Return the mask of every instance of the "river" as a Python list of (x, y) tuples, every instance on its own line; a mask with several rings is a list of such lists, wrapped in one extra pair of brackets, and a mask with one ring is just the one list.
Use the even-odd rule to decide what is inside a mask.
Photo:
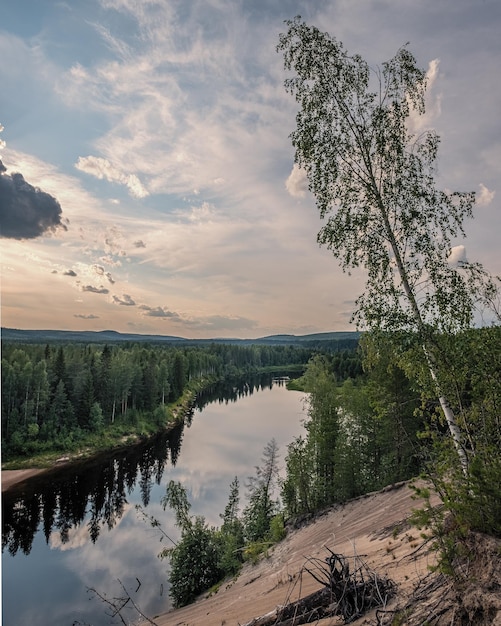
[[(193, 515), (203, 515), (210, 525), (221, 526), (220, 516), (228, 500), (230, 485), (236, 475), (240, 483), (241, 509), (245, 504), (245, 484), (260, 462), (265, 445), (274, 437), (279, 445), (280, 466), (284, 466), (287, 444), (304, 431), (304, 394), (288, 390), (268, 376), (229, 386), (216, 386), (205, 393), (184, 425), (131, 450), (32, 479), (22, 490), (14, 488), (2, 495), (2, 609), (4, 626), (105, 626), (121, 623), (119, 617), (111, 617), (111, 606), (96, 596), (97, 591), (105, 600), (124, 596), (122, 585), (148, 617), (169, 610), (168, 562), (156, 556), (169, 541), (160, 541), (161, 534), (147, 523), (135, 506), (159, 520), (165, 533), (175, 541), (179, 536), (171, 510), (164, 511), (160, 503), (169, 480), (180, 481), (187, 490)], [(131, 623), (139, 617), (135, 610), (122, 612)]]

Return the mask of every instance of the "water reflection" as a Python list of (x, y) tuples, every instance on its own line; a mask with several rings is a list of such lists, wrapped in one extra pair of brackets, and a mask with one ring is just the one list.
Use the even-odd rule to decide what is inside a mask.
[(62, 546), (68, 543), (71, 529), (78, 527), (87, 518), (87, 532), (93, 544), (97, 541), (103, 526), (112, 529), (121, 518), (128, 503), (127, 497), (138, 484), (142, 506), (147, 507), (150, 501), (152, 484), (160, 484), (168, 459), (174, 467), (179, 457), (185, 428), (190, 426), (195, 412), (212, 402), (229, 403), (262, 389), (285, 384), (283, 379), (278, 380), (268, 375), (214, 384), (200, 393), (184, 423), (175, 428), (131, 449), (103, 458), (59, 469), (34, 478), (19, 488), (14, 487), (2, 494), (2, 552), (5, 548), (13, 557), (18, 551), (28, 555), (32, 548), (34, 538), (39, 528), (43, 528), (46, 544), (56, 532)]
[(184, 425), (180, 425), (168, 434), (161, 435), (131, 450), (118, 454), (113, 457), (69, 467), (31, 480), (21, 491), (12, 489), (2, 494), (2, 549), (6, 548), (13, 557), (19, 550), (29, 555), (35, 534), (41, 522), (47, 544), (52, 533), (57, 532), (63, 545), (68, 541), (69, 530), (83, 522), (89, 511), (90, 517), (87, 523), (88, 532), (92, 542), (96, 542), (104, 525), (111, 529), (122, 516), (128, 497), (138, 480), (140, 487), (142, 504), (149, 504), (152, 482), (160, 483), (165, 465), (170, 455), (171, 462), (178, 457)]

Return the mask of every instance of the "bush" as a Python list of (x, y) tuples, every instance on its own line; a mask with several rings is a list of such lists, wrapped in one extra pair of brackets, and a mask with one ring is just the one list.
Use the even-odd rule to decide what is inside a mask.
[(177, 609), (192, 602), (202, 592), (208, 589), (222, 579), (223, 573), (220, 568), (221, 556), (221, 545), (215, 530), (208, 527), (203, 517), (196, 517), (189, 528), (183, 531), (181, 539), (175, 548), (169, 554), (171, 566), (170, 578), (170, 594)]
[(287, 533), (285, 527), (283, 514), (279, 514), (272, 518), (270, 525), (270, 529), (269, 536), (270, 534), (270, 539), (273, 543), (277, 543), (285, 538)]
[(243, 547), (243, 532), (240, 536), (236, 535), (228, 535), (221, 532), (221, 553), (219, 565), (219, 569), (224, 577), (229, 576), (233, 576), (238, 573), (241, 567), (243, 559), (242, 549)]

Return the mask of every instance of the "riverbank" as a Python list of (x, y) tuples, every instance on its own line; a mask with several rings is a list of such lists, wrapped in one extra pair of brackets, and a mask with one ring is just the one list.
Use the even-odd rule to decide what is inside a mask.
[(33, 469), (9, 470), (1, 470), (1, 491), (3, 492), (15, 485), (18, 485), (35, 476), (43, 473), (49, 470), (48, 468), (42, 469), (37, 469), (31, 468)]
[[(362, 561), (380, 577), (388, 577), (395, 583), (396, 592), (384, 608), (374, 609), (350, 623), (354, 626), (380, 625), (443, 626), (474, 624), (478, 626), (499, 626), (501, 622), (501, 539), (472, 533), (468, 540), (470, 549), (463, 564), (457, 564), (463, 580), (455, 585), (453, 579), (432, 570), (437, 561), (430, 542), (424, 541), (420, 530), (410, 525), (408, 519), (414, 509), (420, 508), (424, 503), (413, 498), (414, 493), (409, 483), (401, 483), (330, 509), (303, 528), (293, 531), (265, 558), (256, 565), (246, 564), (237, 579), (221, 586), (219, 592), (203, 597), (192, 605), (153, 617), (155, 626), (262, 626), (276, 621), (277, 609), (317, 591), (321, 586), (306, 570), (315, 571), (320, 561), (324, 562), (329, 550), (345, 556), (352, 572)], [(317, 626), (341, 626), (344, 622), (339, 616), (315, 620)], [(432, 495), (432, 505), (440, 505), (438, 496)]]
[[(133, 424), (116, 425), (116, 429), (110, 428), (89, 437), (78, 445), (75, 449), (67, 450), (51, 450), (29, 457), (16, 457), (2, 463), (2, 492), (40, 473), (59, 469), (66, 464), (77, 463), (120, 451), (142, 443), (151, 438), (163, 432), (169, 432), (188, 417), (193, 408), (197, 395), (225, 380), (214, 377), (207, 377), (192, 382), (177, 401), (165, 406), (166, 421), (164, 425), (159, 425), (150, 424), (151, 428), (145, 428), (144, 423), (138, 427)], [(280, 373), (285, 371), (289, 373), (304, 370), (304, 365), (299, 366), (270, 366), (247, 374), (254, 375)]]
[[(348, 558), (353, 568), (353, 557), (357, 555), (381, 576), (388, 576), (398, 585), (398, 592), (386, 608), (393, 610), (403, 607), (417, 585), (429, 576), (429, 567), (435, 563), (434, 555), (424, 543), (418, 529), (410, 527), (406, 519), (421, 503), (413, 499), (414, 492), (408, 483), (401, 483), (330, 509), (302, 528), (293, 531), (256, 565), (246, 564), (237, 579), (222, 586), (216, 594), (202, 598), (194, 604), (152, 618), (157, 626), (221, 626), (251, 625), (252, 620), (274, 610), (279, 606), (306, 596), (321, 587), (306, 570), (316, 568), (311, 559), (324, 560), (330, 550)], [(375, 611), (353, 624), (374, 623)], [(343, 623), (335, 618), (318, 622), (326, 626)]]
[(117, 437), (105, 437), (98, 439), (96, 444), (90, 445), (86, 442), (79, 448), (65, 453), (57, 452), (50, 452), (27, 458), (20, 457), (1, 464), (1, 488), (3, 492), (33, 477), (46, 472), (58, 469), (66, 465), (94, 458), (137, 445), (163, 432), (168, 432), (184, 420), (191, 410), (196, 396), (197, 391), (189, 390), (173, 405), (168, 408), (169, 418), (164, 426), (154, 431), (146, 433), (135, 432), (119, 433)]

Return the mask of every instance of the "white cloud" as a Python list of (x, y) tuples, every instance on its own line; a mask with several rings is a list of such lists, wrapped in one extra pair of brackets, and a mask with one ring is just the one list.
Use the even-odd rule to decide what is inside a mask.
[(457, 266), (467, 262), (466, 249), (464, 245), (459, 245), (452, 248), (449, 257), (448, 261), (450, 265)]
[(432, 89), (436, 81), (438, 76), (439, 64), (440, 63), (439, 59), (434, 59), (429, 62), (428, 69), (426, 74), (428, 83), (427, 84), (428, 89)]
[(495, 196), (495, 192), (488, 189), (483, 183), (479, 183), (480, 191), (477, 196), (476, 202), (478, 206), (487, 206), (491, 204)]
[(148, 192), (135, 174), (126, 174), (117, 167), (112, 165), (108, 160), (100, 157), (89, 156), (87, 157), (79, 157), (75, 167), (79, 170), (98, 178), (125, 185), (129, 189), (129, 193), (134, 197), (139, 198), (143, 198), (149, 195)]
[(411, 106), (411, 111), (408, 122), (409, 129), (411, 133), (416, 134), (433, 128), (437, 120), (441, 116), (442, 98), (442, 93), (435, 93), (439, 79), (439, 71), (440, 59), (434, 59), (429, 62), (426, 74), (427, 88), (425, 98), (425, 113), (420, 116)]
[[(258, 166), (268, 175), (278, 141), (287, 146), (287, 134), (281, 131), (285, 113), (294, 109), (279, 83), (270, 84), (267, 74), (282, 63), (276, 55), (266, 59), (266, 64), (256, 68), (257, 75), (247, 74), (243, 65), (246, 54), (251, 54), (257, 63), (261, 56), (269, 57), (275, 45), (269, 37), (270, 25), (250, 36), (245, 19), (230, 3), (195, 3), (196, 9), (187, 12), (161, 5), (118, 1), (102, 3), (105, 8), (126, 13), (135, 20), (140, 36), (128, 39), (121, 31), (112, 32), (102, 25), (98, 30), (113, 58), (104, 58), (90, 71), (74, 67), (60, 86), (60, 92), (74, 106), (82, 106), (81, 92), (86, 92), (85, 108), (112, 113), (109, 130), (92, 142), (101, 157), (80, 157), (78, 167), (94, 175), (128, 185), (132, 193), (141, 198), (145, 190), (144, 179), (148, 181), (147, 191), (151, 194), (200, 192), (204, 190), (240, 192), (243, 185), (252, 184), (250, 173)], [(131, 174), (138, 178), (132, 185)]]
[(294, 197), (304, 197), (308, 188), (308, 183), (306, 174), (305, 170), (301, 169), (297, 164), (294, 164), (291, 172), (285, 183), (286, 188), (289, 194)]

